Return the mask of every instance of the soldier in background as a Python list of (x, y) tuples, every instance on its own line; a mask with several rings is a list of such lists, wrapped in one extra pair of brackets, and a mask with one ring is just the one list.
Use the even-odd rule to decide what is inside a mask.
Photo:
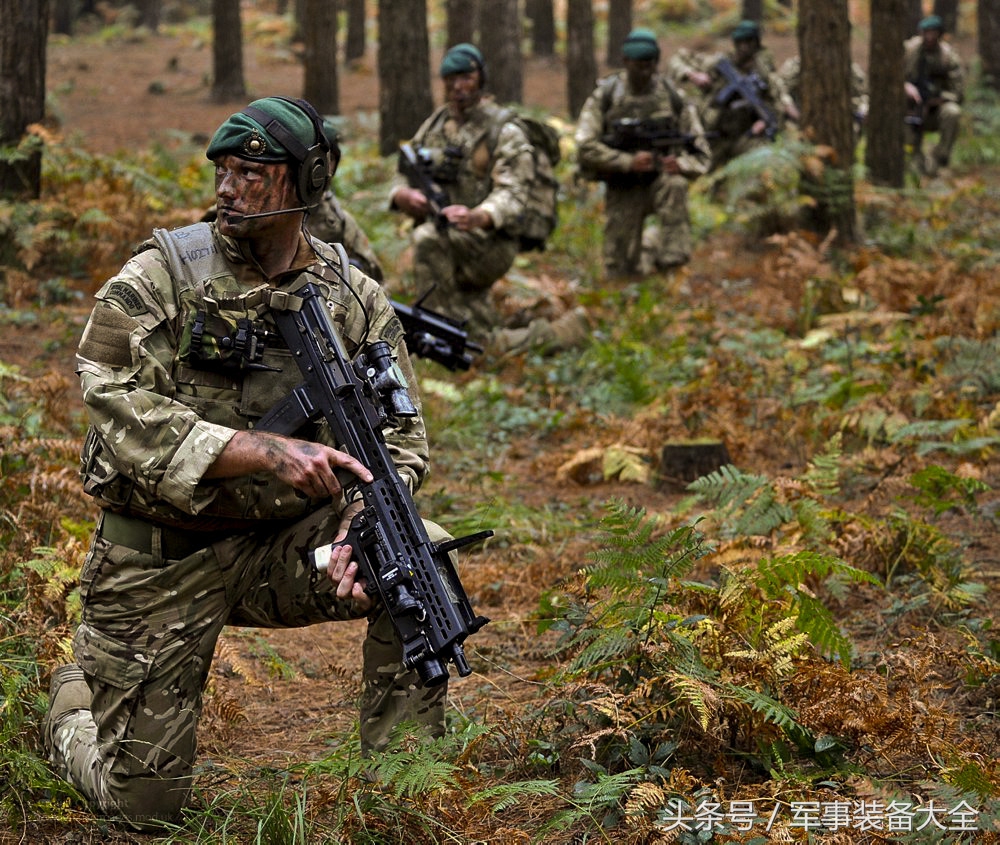
[(541, 346), (551, 350), (579, 345), (589, 334), (589, 323), (582, 309), (569, 310), (553, 321), (538, 317), (527, 326), (507, 327), (491, 296), (491, 288), (508, 271), (519, 251), (517, 224), (525, 209), (534, 172), (533, 149), (525, 131), (484, 90), (486, 77), (483, 56), (475, 45), (464, 43), (451, 47), (443, 57), (440, 70), (446, 102), (421, 124), (410, 145), (426, 154), (433, 167), (433, 181), (448, 193), (447, 205), (436, 213), (426, 195), (399, 173), (390, 188), (389, 206), (415, 220), (413, 274), (415, 293), (431, 308), (464, 325), (471, 337), (492, 353), (504, 354)]
[[(933, 176), (949, 164), (952, 150), (958, 135), (964, 92), (964, 73), (958, 53), (943, 39), (943, 21), (938, 15), (929, 15), (919, 23), (919, 34), (906, 41), (904, 47), (904, 88), (912, 116), (907, 120), (908, 142), (912, 147), (919, 166), (928, 175)], [(925, 132), (939, 132), (938, 142), (925, 158), (922, 151), (922, 140)]]
[[(775, 71), (772, 57), (762, 46), (760, 25), (751, 20), (743, 20), (732, 32), (733, 49), (729, 54), (717, 57), (706, 70), (677, 68), (705, 92), (701, 115), (712, 146), (711, 170), (716, 170), (738, 156), (770, 142), (783, 124), (785, 117), (798, 121), (798, 110)], [(727, 61), (740, 75), (753, 81), (758, 100), (769, 118), (764, 118), (747, 98), (730, 94), (729, 82), (720, 68)]]
[[(606, 182), (603, 256), (606, 275), (610, 278), (672, 269), (688, 263), (692, 249), (692, 235), (687, 201), (689, 181), (707, 172), (711, 152), (695, 107), (657, 69), (661, 53), (655, 34), (647, 29), (635, 29), (626, 37), (622, 49), (624, 70), (601, 81), (582, 108), (576, 134), (578, 160), (583, 175)], [(619, 138), (622, 127), (635, 126), (644, 137), (635, 145)], [(644, 229), (646, 217), (655, 216), (655, 224)]]

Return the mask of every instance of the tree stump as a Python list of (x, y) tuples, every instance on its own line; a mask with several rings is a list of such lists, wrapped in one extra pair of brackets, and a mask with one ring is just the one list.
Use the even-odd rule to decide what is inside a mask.
[(723, 442), (715, 440), (696, 440), (694, 441), (672, 441), (665, 444), (662, 448), (658, 479), (660, 488), (683, 490), (692, 482), (701, 477), (717, 470), (721, 467), (732, 462), (727, 447)]

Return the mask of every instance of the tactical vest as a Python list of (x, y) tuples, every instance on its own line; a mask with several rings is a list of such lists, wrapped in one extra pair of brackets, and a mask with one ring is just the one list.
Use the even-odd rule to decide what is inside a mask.
[[(157, 229), (141, 251), (156, 247), (167, 261), (176, 287), (179, 309), (176, 326), (180, 339), (170, 375), (176, 392), (171, 398), (194, 410), (201, 420), (237, 430), (252, 429), (256, 421), (303, 380), (300, 371), (269, 316), (270, 306), (295, 307), (295, 286), (322, 281), (311, 275), (280, 291), (262, 285), (247, 292), (241, 289), (208, 224), (199, 223), (176, 230)], [(157, 521), (200, 529), (235, 528), (262, 520), (288, 520), (302, 517), (317, 505), (268, 472), (246, 477), (201, 481), (215, 489), (214, 500), (195, 518), (165, 502), (151, 499), (112, 467), (98, 433), (92, 428), (85, 443), (82, 470), (85, 489), (104, 507)], [(334, 447), (326, 422), (321, 420), (295, 435)], [(342, 246), (336, 245), (338, 264), (330, 264), (336, 274), (350, 272)], [(327, 280), (331, 300), (338, 300), (342, 294)], [(316, 252), (329, 247), (311, 238)]]

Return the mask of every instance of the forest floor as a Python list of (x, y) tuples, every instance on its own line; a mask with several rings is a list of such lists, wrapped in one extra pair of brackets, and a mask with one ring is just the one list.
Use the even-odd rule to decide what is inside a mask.
[[(330, 624), (289, 631), (230, 630), (222, 637), (210, 683), (218, 700), (237, 703), (245, 718), (234, 724), (222, 707), (208, 707), (200, 740), (204, 772), (235, 759), (263, 767), (320, 756), (331, 738), (349, 731), (355, 718), (363, 622)], [(169, 148), (178, 134), (203, 139), (240, 104), (213, 104), (206, 81), (211, 73), (211, 43), (186, 34), (137, 35), (109, 45), (88, 38), (53, 39), (49, 47), (47, 88), (60, 131), (93, 152), (110, 154), (161, 144)], [(544, 579), (572, 570), (576, 550), (571, 542), (545, 562), (535, 560), (518, 575), (510, 559), (471, 554), (464, 576), (479, 610), (493, 621), (469, 641), (475, 673), (450, 687), (452, 706), (484, 717), (494, 709), (537, 695), (548, 660), (545, 641), (537, 637), (532, 617)], [(733, 254), (725, 241), (710, 239), (700, 244), (686, 275), (690, 299), (727, 310), (766, 314), (772, 306), (771, 290), (717, 284), (719, 256), (726, 258), (728, 279), (754, 279), (759, 254)], [(26, 374), (73, 381), (73, 344), (67, 341), (66, 325), (81, 330), (90, 306), (61, 306), (58, 319), (13, 327), (3, 341), (2, 361), (21, 366)], [(583, 493), (556, 479), (554, 469), (578, 448), (586, 445), (583, 435), (578, 442), (559, 444), (555, 453), (535, 454), (533, 443), (513, 444), (502, 468), (513, 489), (541, 507), (558, 500), (570, 506)], [(277, 93), (299, 94), (302, 80), (301, 64), (287, 48), (248, 42), (245, 57), (249, 99)], [(565, 117), (565, 73), (560, 61), (528, 60), (524, 73), (526, 103)], [(377, 113), (377, 81), (372, 48), (364, 59), (343, 71), (340, 81), (341, 112), (349, 117)], [(619, 495), (651, 510), (667, 511), (680, 494), (608, 484), (599, 491), (603, 498)], [(779, 62), (795, 52), (794, 32), (769, 32), (764, 39)], [(769, 452), (774, 470), (791, 460), (776, 443)], [(662, 42), (667, 54), (685, 42), (668, 38)], [(989, 537), (982, 536), (980, 554), (988, 556)], [(863, 66), (865, 44), (855, 47)], [(72, 403), (77, 395), (72, 388), (66, 395)]]

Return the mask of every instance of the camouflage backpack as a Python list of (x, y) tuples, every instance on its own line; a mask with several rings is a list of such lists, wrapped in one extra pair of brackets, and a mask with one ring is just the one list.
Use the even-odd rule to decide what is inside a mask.
[(557, 201), (559, 185), (554, 174), (554, 169), (561, 157), (558, 132), (555, 127), (505, 108), (490, 134), (489, 147), (492, 156), (502, 126), (513, 121), (526, 135), (533, 149), (534, 176), (531, 182), (524, 216), (518, 221), (517, 228), (521, 251), (544, 250), (546, 241), (558, 223), (558, 208)]

